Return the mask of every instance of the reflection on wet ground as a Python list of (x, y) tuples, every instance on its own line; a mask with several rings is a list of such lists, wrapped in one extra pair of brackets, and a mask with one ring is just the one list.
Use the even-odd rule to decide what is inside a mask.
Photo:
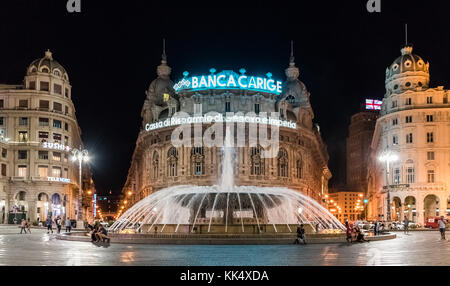
[(10, 230), (1, 225), (0, 230), (0, 265), (181, 265), (197, 266), (212, 265), (256, 265), (260, 266), (271, 265), (275, 266), (280, 265), (450, 265), (450, 242), (442, 241), (438, 232), (412, 232), (408, 235), (397, 233), (398, 239), (382, 241), (374, 241), (369, 243), (341, 244), (283, 245), (147, 245), (136, 244), (130, 245), (119, 244), (101, 245), (85, 242), (56, 240), (54, 236), (42, 230), (32, 230), (32, 234), (17, 234), (16, 229)]

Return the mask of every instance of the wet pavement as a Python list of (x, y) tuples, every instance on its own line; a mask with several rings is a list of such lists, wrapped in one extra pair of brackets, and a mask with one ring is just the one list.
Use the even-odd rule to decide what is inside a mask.
[(20, 228), (7, 226), (0, 226), (0, 265), (49, 265), (53, 266), (74, 265), (159, 265), (194, 266), (218, 265), (241, 266), (335, 265), (450, 265), (450, 244), (448, 240), (440, 240), (439, 231), (421, 231), (411, 232), (408, 236), (398, 231), (396, 239), (381, 241), (373, 241), (368, 243), (340, 244), (286, 245), (151, 245), (135, 244), (131, 245), (119, 244), (103, 244), (99, 245), (87, 242), (57, 240), (54, 235), (48, 234), (42, 229), (32, 229), (32, 234), (19, 234)]

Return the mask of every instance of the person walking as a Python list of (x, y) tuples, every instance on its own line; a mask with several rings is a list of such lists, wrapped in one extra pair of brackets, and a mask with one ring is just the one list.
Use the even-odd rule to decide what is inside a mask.
[(31, 233), (31, 222), (29, 217), (28, 220), (26, 224), (26, 229), (29, 233), (30, 235)]
[(378, 223), (376, 220), (374, 223), (373, 232), (375, 237), (377, 234), (378, 227), (377, 229), (377, 227)]
[(403, 222), (404, 226), (404, 233), (407, 234), (408, 234), (409, 230), (409, 221), (407, 217), (406, 216)]
[(67, 217), (65, 223), (66, 232), (71, 232), (71, 222), (69, 217)]
[(62, 223), (61, 218), (58, 216), (55, 220), (55, 221), (57, 228), (57, 233), (60, 234), (62, 225), (61, 225)]
[(47, 234), (49, 234), (50, 230), (53, 235), (53, 233), (52, 226), (53, 222), (51, 218), (52, 217), (48, 217), (46, 221), (47, 230)]
[(22, 218), (20, 227), (21, 229), (20, 233), (21, 235), (24, 230), (25, 234), (27, 233), (26, 228), (26, 222), (24, 218), (23, 220)]
[(439, 222), (438, 220), (439, 226), (439, 230), (441, 235), (441, 239), (443, 240), (447, 239), (445, 237), (446, 224), (446, 221), (444, 220), (444, 216), (441, 216)]
[(348, 222), (348, 221), (345, 222), (346, 230), (346, 241), (350, 243), (352, 243), (352, 229), (349, 223)]

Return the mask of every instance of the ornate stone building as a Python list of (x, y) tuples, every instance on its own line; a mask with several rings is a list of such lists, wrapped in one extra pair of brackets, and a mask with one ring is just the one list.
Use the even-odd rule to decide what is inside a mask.
[[(402, 220), (406, 215), (411, 220), (423, 225), (426, 217), (440, 215), (448, 215), (448, 205), (450, 193), (450, 105), (448, 101), (450, 90), (444, 90), (443, 86), (430, 87), (429, 63), (425, 62), (420, 56), (413, 54), (411, 45), (401, 49), (401, 55), (386, 70), (386, 93), (383, 100), (381, 114), (377, 121), (371, 147), (372, 151), (368, 174), (369, 188), (369, 218), (387, 218), (387, 207), (391, 208), (391, 219), (396, 220)], [(379, 155), (386, 150), (393, 152), (398, 156), (398, 160), (390, 164), (388, 175), (386, 176), (386, 165), (378, 160)], [(389, 191), (391, 205), (387, 206), (387, 195)]]
[[(1, 154), (0, 163), (1, 167), (0, 186), (0, 223), (12, 222), (14, 217), (19, 220), (23, 217), (30, 218), (32, 222), (45, 220), (49, 216), (53, 217), (59, 215), (75, 219), (78, 203), (78, 171), (77, 164), (70, 161), (72, 147), (78, 148), (81, 144), (81, 133), (75, 114), (75, 108), (72, 102), (71, 86), (68, 75), (63, 66), (53, 59), (51, 51), (46, 51), (44, 57), (33, 61), (27, 69), (23, 84), (19, 85), (0, 84), (0, 140)], [(84, 191), (96, 192), (88, 168), (83, 168)], [(90, 212), (91, 196), (86, 196), (83, 202), (86, 214)]]
[[(284, 186), (300, 191), (322, 202), (328, 190), (328, 181), (331, 175), (327, 165), (329, 159), (326, 147), (321, 138), (318, 126), (312, 122), (314, 114), (309, 101), (310, 94), (303, 83), (298, 79), (299, 73), (292, 55), (288, 67), (285, 72), (287, 79), (280, 87), (281, 93), (245, 89), (207, 88), (200, 90), (184, 89), (176, 91), (170, 76), (171, 71), (164, 52), (161, 64), (157, 69), (157, 78), (150, 84), (142, 110), (142, 127), (137, 140), (126, 182), (123, 189), (124, 196), (130, 199), (128, 207), (154, 192), (166, 187), (179, 184), (213, 185), (218, 183), (221, 169), (221, 148), (201, 146), (185, 147), (174, 147), (171, 141), (172, 133), (176, 127), (172, 126), (163, 127), (162, 122), (182, 111), (190, 115), (202, 113), (215, 112), (224, 116), (230, 112), (252, 113), (256, 115), (263, 112), (279, 112), (281, 119), (295, 124), (294, 128), (279, 127), (279, 153), (272, 158), (265, 158), (261, 155), (264, 148), (259, 145), (250, 148), (249, 144), (235, 149), (235, 165), (234, 176), (236, 185)], [(149, 123), (162, 127), (154, 130), (146, 130)], [(211, 124), (203, 124), (202, 135)], [(232, 71), (223, 71), (228, 75), (239, 75)], [(216, 76), (215, 69), (210, 69), (211, 74)], [(245, 75), (246, 70), (240, 69), (241, 75)], [(196, 110), (197, 106), (201, 106), (201, 110)], [(271, 74), (267, 74), (269, 82)], [(249, 127), (247, 123), (246, 133)], [(234, 138), (238, 137), (234, 132)]]

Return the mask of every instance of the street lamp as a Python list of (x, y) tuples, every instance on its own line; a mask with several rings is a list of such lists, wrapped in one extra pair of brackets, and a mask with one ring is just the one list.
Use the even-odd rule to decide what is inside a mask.
[(387, 212), (386, 216), (387, 222), (391, 220), (390, 199), (390, 195), (389, 174), (389, 164), (398, 160), (398, 155), (397, 155), (393, 152), (388, 150), (384, 150), (381, 154), (378, 159), (382, 162), (386, 162), (386, 176), (387, 196)]
[(88, 151), (80, 148), (81, 149), (75, 149), (77, 148), (72, 149), (72, 153), (73, 155), (71, 159), (74, 163), (77, 159), (78, 160), (79, 166), (79, 201), (78, 205), (77, 224), (78, 228), (84, 228), (84, 226), (82, 214), (82, 197), (83, 193), (82, 186), (82, 164), (83, 160), (85, 162), (89, 161)]

